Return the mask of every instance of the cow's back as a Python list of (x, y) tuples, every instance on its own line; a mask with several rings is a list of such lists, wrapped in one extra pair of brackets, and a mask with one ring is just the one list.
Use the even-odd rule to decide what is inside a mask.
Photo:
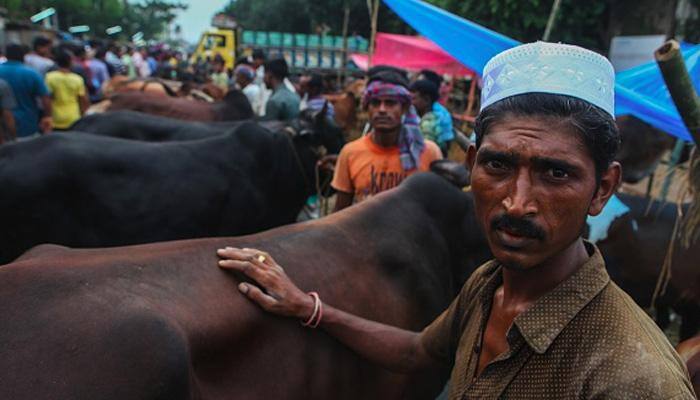
[(10, 261), (31, 247), (44, 242), (70, 246), (89, 247), (111, 246), (200, 237), (250, 233), (281, 224), (268, 211), (267, 197), (261, 190), (267, 187), (262, 182), (274, 182), (276, 171), (272, 168), (259, 168), (268, 160), (260, 156), (269, 152), (272, 135), (251, 124), (243, 124), (240, 131), (192, 142), (145, 143), (71, 132), (52, 135), (24, 142), (19, 142), (0, 147), (0, 185), (4, 193), (0, 198), (0, 219), (4, 222), (0, 234), (0, 264)]
[(219, 135), (224, 133), (240, 124), (220, 123), (214, 125), (196, 121), (186, 121), (129, 110), (121, 110), (104, 113), (88, 115), (80, 119), (72, 126), (70, 130), (85, 132), (105, 136), (147, 141), (175, 141), (204, 139)]
[[(450, 279), (456, 262), (464, 255), (453, 253), (446, 237), (461, 233), (458, 220), (468, 211), (462, 193), (454, 189), (452, 203), (420, 204), (408, 193), (391, 193), (322, 220), (277, 229), (246, 237), (182, 241), (120, 248), (88, 250), (45, 249), (0, 269), (0, 319), (10, 322), (0, 334), (0, 345), (9, 351), (0, 360), (0, 369), (11, 372), (0, 377), (0, 398), (94, 398), (94, 390), (112, 393), (99, 398), (184, 398), (225, 399), (235, 392), (237, 398), (283, 398), (287, 399), (428, 398), (440, 389), (440, 371), (429, 371), (413, 378), (391, 374), (362, 360), (322, 332), (303, 329), (297, 321), (265, 314), (237, 291), (240, 276), (217, 268), (215, 250), (223, 246), (256, 247), (270, 252), (302, 290), (317, 290), (324, 302), (367, 318), (419, 331), (445, 308), (453, 295)], [(131, 392), (112, 390), (115, 385)], [(46, 366), (39, 375), (35, 366)], [(81, 391), (86, 382), (93, 386)]]
[(217, 116), (211, 103), (193, 100), (185, 98), (168, 97), (141, 92), (126, 92), (122, 93), (118, 93), (110, 97), (111, 103), (107, 111), (126, 110), (130, 110), (188, 121), (213, 121), (217, 120)]

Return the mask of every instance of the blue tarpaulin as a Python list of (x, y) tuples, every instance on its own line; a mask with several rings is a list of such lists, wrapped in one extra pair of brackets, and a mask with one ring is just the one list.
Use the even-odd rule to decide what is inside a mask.
[[(620, 72), (616, 76), (616, 115), (622, 115), (631, 114), (660, 129), (684, 140), (691, 141), (691, 136), (681, 119), (667, 89), (659, 68), (655, 61), (648, 63)], [(700, 87), (700, 46), (696, 45), (682, 52), (685, 62), (696, 90)]]
[[(480, 74), (489, 59), (502, 51), (520, 44), (520, 42), (450, 13), (442, 9), (419, 0), (383, 0), (387, 5), (418, 32), (429, 39), (466, 66)], [(682, 121), (666, 87), (656, 63), (652, 62), (618, 73), (616, 79), (616, 115), (631, 114), (655, 127), (684, 140), (691, 140), (691, 136)], [(693, 46), (683, 52), (685, 60), (697, 91), (700, 81), (700, 46)]]

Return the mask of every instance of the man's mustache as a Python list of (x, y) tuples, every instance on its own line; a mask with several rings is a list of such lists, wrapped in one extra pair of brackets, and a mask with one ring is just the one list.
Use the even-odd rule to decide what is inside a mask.
[(501, 214), (501, 215), (494, 217), (491, 222), (491, 228), (495, 230), (498, 229), (504, 229), (517, 235), (540, 240), (544, 240), (546, 235), (543, 229), (528, 219), (519, 218), (513, 217), (507, 214)]

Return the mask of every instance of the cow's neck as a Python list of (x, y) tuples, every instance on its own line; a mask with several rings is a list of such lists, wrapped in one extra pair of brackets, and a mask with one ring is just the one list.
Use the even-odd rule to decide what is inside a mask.
[(288, 215), (280, 216), (292, 223), (308, 197), (313, 193), (314, 181), (313, 170), (316, 160), (312, 150), (306, 145), (298, 143), (283, 132), (277, 132), (274, 137), (277, 169), (271, 179), (274, 184), (270, 187), (274, 201), (278, 205), (277, 210), (296, 210)]

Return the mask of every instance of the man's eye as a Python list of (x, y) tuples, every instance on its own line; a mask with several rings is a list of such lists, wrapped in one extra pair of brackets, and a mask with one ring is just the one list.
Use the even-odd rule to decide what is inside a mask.
[(565, 179), (569, 177), (569, 173), (565, 170), (560, 168), (552, 168), (548, 170), (548, 174), (553, 178), (558, 179)]
[(499, 170), (507, 168), (506, 167), (505, 163), (502, 162), (498, 160), (490, 160), (486, 162), (486, 166), (491, 169), (495, 169)]

